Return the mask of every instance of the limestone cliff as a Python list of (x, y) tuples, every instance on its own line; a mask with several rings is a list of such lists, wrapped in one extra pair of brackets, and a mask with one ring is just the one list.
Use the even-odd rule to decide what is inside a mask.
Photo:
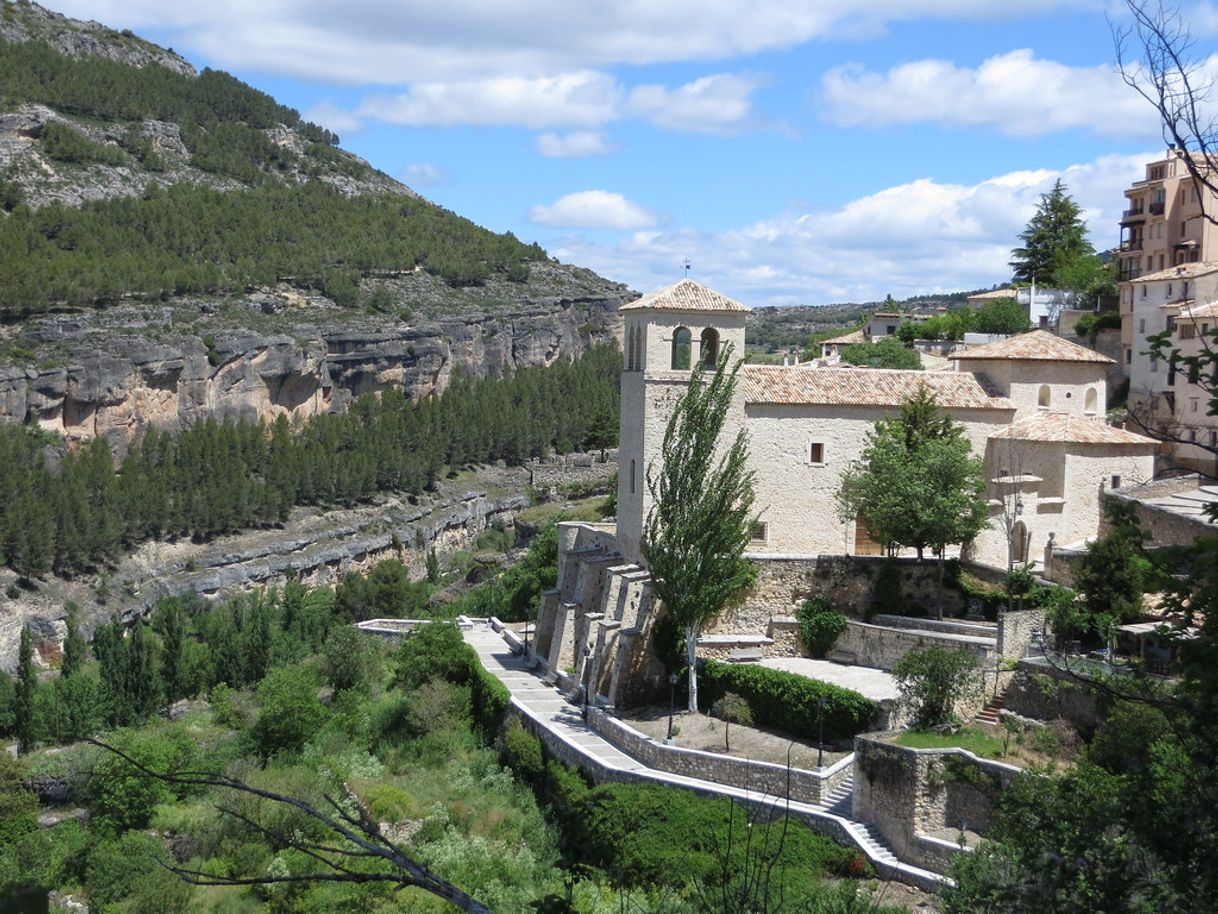
[[(617, 307), (628, 298), (628, 292), (589, 273), (553, 264), (538, 264), (528, 286), (493, 281), (475, 290), (452, 290), (427, 273), (376, 282), (392, 288), (395, 300), (415, 305), (392, 316), (349, 312), (316, 295), (307, 295), (285, 286), (224, 300), (181, 300), (38, 318), (10, 330), (0, 350), (0, 420), (33, 423), (80, 441), (103, 435), (119, 450), (148, 424), (175, 430), (207, 417), (259, 420), (343, 410), (354, 396), (391, 387), (404, 389), (416, 398), (444, 390), (455, 371), (484, 378), (581, 354), (591, 345), (617, 337)], [(463, 299), (460, 316), (444, 316), (457, 292)]]

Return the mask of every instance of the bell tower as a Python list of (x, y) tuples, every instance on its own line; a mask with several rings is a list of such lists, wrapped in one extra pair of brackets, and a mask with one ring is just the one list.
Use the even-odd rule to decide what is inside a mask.
[(646, 480), (648, 468), (659, 458), (661, 444), (674, 403), (682, 395), (696, 366), (713, 367), (729, 345), (737, 359), (744, 355), (746, 306), (687, 278), (622, 306), (625, 367), (621, 383), (617, 532), (619, 550), (628, 561), (642, 564), (641, 535), (652, 502)]

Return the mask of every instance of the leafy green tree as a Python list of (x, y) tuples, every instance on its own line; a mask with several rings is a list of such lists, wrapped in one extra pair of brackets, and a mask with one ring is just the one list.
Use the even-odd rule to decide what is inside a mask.
[(259, 715), (250, 733), (260, 755), (265, 760), (280, 753), (299, 750), (317, 731), (325, 719), (325, 712), (317, 696), (317, 689), (311, 671), (300, 667), (280, 667), (271, 671), (258, 686), (257, 695), (260, 707)]
[(365, 692), (371, 684), (375, 656), (368, 635), (351, 626), (339, 626), (332, 631), (323, 649), (322, 656), (322, 670), (335, 692), (352, 691)]
[(752, 710), (747, 700), (733, 692), (727, 692), (711, 706), (711, 715), (725, 721), (725, 751), (730, 752), (730, 725), (734, 723), (745, 726), (751, 726), (753, 722)]
[(28, 625), (22, 625), (19, 646), (16, 693), (15, 698), (15, 729), (18, 740), (18, 751), (26, 754), (33, 749), (36, 741), (35, 722), (35, 694), (38, 685), (37, 674), (33, 659), (34, 647), (32, 633)]
[(911, 370), (922, 370), (921, 358), (917, 351), (907, 347), (895, 335), (884, 337), (875, 342), (850, 344), (841, 351), (841, 360), (864, 367)]
[(735, 390), (740, 363), (732, 364), (729, 345), (709, 379), (701, 369), (694, 370), (686, 391), (677, 402), (664, 433), (658, 465), (647, 467), (646, 482), (654, 503), (644, 526), (642, 546), (655, 592), (684, 636), (689, 682), (689, 710), (697, 712), (696, 644), (702, 626), (742, 593), (755, 577), (751, 564), (741, 556), (751, 537), (754, 495), (753, 474), (747, 467), (747, 434), (742, 428), (724, 451), (719, 446)]
[(1060, 177), (1050, 191), (1042, 195), (1036, 212), (1020, 235), (1021, 245), (1012, 251), (1011, 264), (1016, 282), (1030, 282), (1034, 280), (1043, 287), (1057, 284), (1057, 271), (1079, 256), (1093, 254), (1094, 250), (1086, 238), (1086, 228), (1081, 209), (1069, 194)]
[(428, 583), (434, 586), (440, 582), (440, 563), (434, 547), (429, 549), (426, 558), (426, 578)]
[(969, 329), (979, 333), (992, 334), (1015, 334), (1027, 332), (1031, 327), (1028, 315), (1028, 309), (1012, 297), (986, 301), (976, 312)]
[(828, 600), (822, 597), (806, 599), (796, 614), (804, 647), (811, 657), (823, 657), (831, 650), (838, 637), (847, 626), (847, 619), (844, 614), (834, 611)]
[(1111, 528), (1110, 532), (1088, 544), (1075, 569), (1075, 585), (1084, 595), (1084, 604), (1090, 619), (1090, 628), (1103, 635), (1113, 624), (1121, 624), (1134, 620), (1143, 612), (1143, 596), (1150, 566), (1143, 544), (1146, 537), (1132, 505), (1109, 500), (1105, 504), (1105, 511)]
[(937, 406), (933, 396), (924, 386), (904, 404), (896, 418), (880, 420), (869, 435), (861, 460), (844, 474), (836, 497), (843, 520), (859, 519), (877, 540), (890, 548), (899, 545), (916, 548), (920, 560), (927, 545), (936, 547), (942, 557), (945, 545), (968, 542), (988, 523), (981, 458), (974, 456), (962, 428)]
[(952, 650), (934, 646), (908, 652), (893, 666), (892, 673), (897, 683), (902, 704), (910, 710), (913, 724), (918, 727), (928, 728), (953, 721), (956, 702), (975, 696), (980, 687), (977, 671), (978, 663), (974, 655), (963, 649)]
[(1075, 293), (1074, 307), (1080, 309), (1097, 309), (1103, 300), (1115, 297), (1117, 293), (1117, 281), (1116, 272), (1112, 263), (1107, 263), (1094, 253), (1080, 253), (1063, 261), (1056, 270), (1053, 284), (1058, 288)]

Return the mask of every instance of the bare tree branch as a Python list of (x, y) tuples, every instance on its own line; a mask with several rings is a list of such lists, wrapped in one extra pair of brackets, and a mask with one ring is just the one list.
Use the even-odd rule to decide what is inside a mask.
[[(173, 866), (167, 868), (189, 883), (210, 886), (243, 886), (295, 882), (391, 883), (397, 888), (416, 887), (447, 901), (469, 914), (492, 914), (490, 909), (465, 892), (430, 871), (381, 834), (377, 826), (360, 811), (360, 818), (349, 815), (332, 796), (323, 798), (334, 810), (333, 816), (302, 800), (250, 785), (230, 776), (208, 772), (183, 771), (175, 773), (154, 771), (118, 748), (96, 739), (88, 739), (91, 743), (119, 757), (142, 775), (171, 785), (222, 789), (255, 797), (293, 809), (321, 824), (333, 834), (346, 840), (354, 848), (341, 848), (307, 841), (269, 829), (231, 807), (217, 806), (219, 812), (231, 816), (284, 846), (294, 848), (330, 870), (308, 874), (269, 875), (248, 878), (224, 877), (202, 871)], [(390, 865), (387, 870), (367, 872), (358, 871), (327, 855)]]

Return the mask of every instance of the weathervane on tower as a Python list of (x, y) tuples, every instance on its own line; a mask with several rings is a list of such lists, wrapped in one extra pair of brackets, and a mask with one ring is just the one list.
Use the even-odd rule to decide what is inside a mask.
[(692, 266), (692, 265), (688, 257), (683, 260), (682, 265), (684, 269), (684, 274), (686, 278), (688, 278), (689, 272)]

